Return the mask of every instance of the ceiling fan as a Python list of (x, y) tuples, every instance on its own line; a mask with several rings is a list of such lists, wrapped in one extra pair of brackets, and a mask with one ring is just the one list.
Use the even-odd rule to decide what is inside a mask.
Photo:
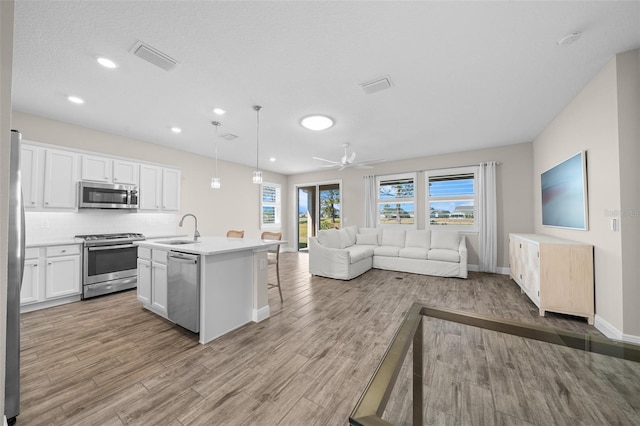
[(359, 162), (354, 162), (357, 153), (353, 150), (350, 154), (346, 151), (349, 145), (350, 144), (346, 143), (342, 145), (344, 149), (344, 154), (339, 161), (335, 161), (322, 158), (318, 157), (312, 157), (313, 159), (330, 163), (320, 166), (323, 167), (339, 167), (338, 170), (342, 170), (349, 167), (352, 167), (364, 169), (368, 169), (373, 168), (370, 164), (378, 163), (386, 160), (381, 159)]

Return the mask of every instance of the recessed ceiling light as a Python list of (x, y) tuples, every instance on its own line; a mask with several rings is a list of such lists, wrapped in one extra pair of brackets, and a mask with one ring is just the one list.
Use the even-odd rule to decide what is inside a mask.
[(226, 113), (226, 110), (225, 110), (221, 108), (217, 107), (213, 109), (213, 112), (218, 115), (222, 115)]
[(276, 160), (276, 158), (274, 157), (270, 157), (269, 160), (271, 162), (275, 162)]
[(319, 131), (328, 129), (334, 125), (334, 120), (328, 116), (320, 115), (311, 115), (301, 119), (300, 124), (304, 127), (310, 130)]
[(71, 102), (77, 104), (84, 104), (85, 102), (82, 98), (75, 96), (68, 96), (67, 100), (68, 99)]
[(171, 127), (171, 130), (172, 132), (177, 134), (182, 132), (182, 129), (178, 127)]
[(101, 65), (106, 68), (112, 69), (117, 68), (118, 65), (116, 63), (109, 59), (104, 57), (98, 57), (97, 60), (97, 62)]
[(569, 45), (577, 41), (581, 36), (581, 32), (580, 31), (576, 31), (566, 35), (558, 40), (557, 43), (558, 46), (564, 46)]

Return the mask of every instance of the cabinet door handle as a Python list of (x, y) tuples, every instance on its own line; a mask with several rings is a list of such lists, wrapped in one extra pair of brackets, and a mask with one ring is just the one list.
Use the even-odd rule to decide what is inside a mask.
[(61, 253), (65, 253), (67, 251), (63, 249), (62, 251), (61, 249)]
[(35, 205), (35, 201), (31, 201), (31, 204), (34, 205)]
[(49, 260), (48, 265), (52, 265), (52, 261), (51, 263)]
[(34, 268), (38, 266), (37, 264), (33, 264), (32, 267)]

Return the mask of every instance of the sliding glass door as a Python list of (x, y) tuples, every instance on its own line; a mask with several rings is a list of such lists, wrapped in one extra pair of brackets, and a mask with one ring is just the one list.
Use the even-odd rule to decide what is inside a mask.
[(321, 229), (339, 228), (341, 216), (341, 191), (339, 182), (333, 182), (329, 183), (316, 184), (297, 187), (298, 239), (298, 250), (306, 250), (308, 246), (308, 238), (316, 235), (317, 231)]

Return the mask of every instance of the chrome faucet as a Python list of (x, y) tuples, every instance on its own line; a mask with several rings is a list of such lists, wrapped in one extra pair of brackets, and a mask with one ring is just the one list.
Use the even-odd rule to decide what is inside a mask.
[(194, 241), (197, 241), (200, 236), (200, 234), (198, 231), (197, 223), (197, 219), (195, 215), (188, 213), (190, 214), (185, 214), (181, 219), (179, 223), (179, 226), (182, 227), (183, 225), (184, 219), (189, 216), (193, 217), (195, 221)]

